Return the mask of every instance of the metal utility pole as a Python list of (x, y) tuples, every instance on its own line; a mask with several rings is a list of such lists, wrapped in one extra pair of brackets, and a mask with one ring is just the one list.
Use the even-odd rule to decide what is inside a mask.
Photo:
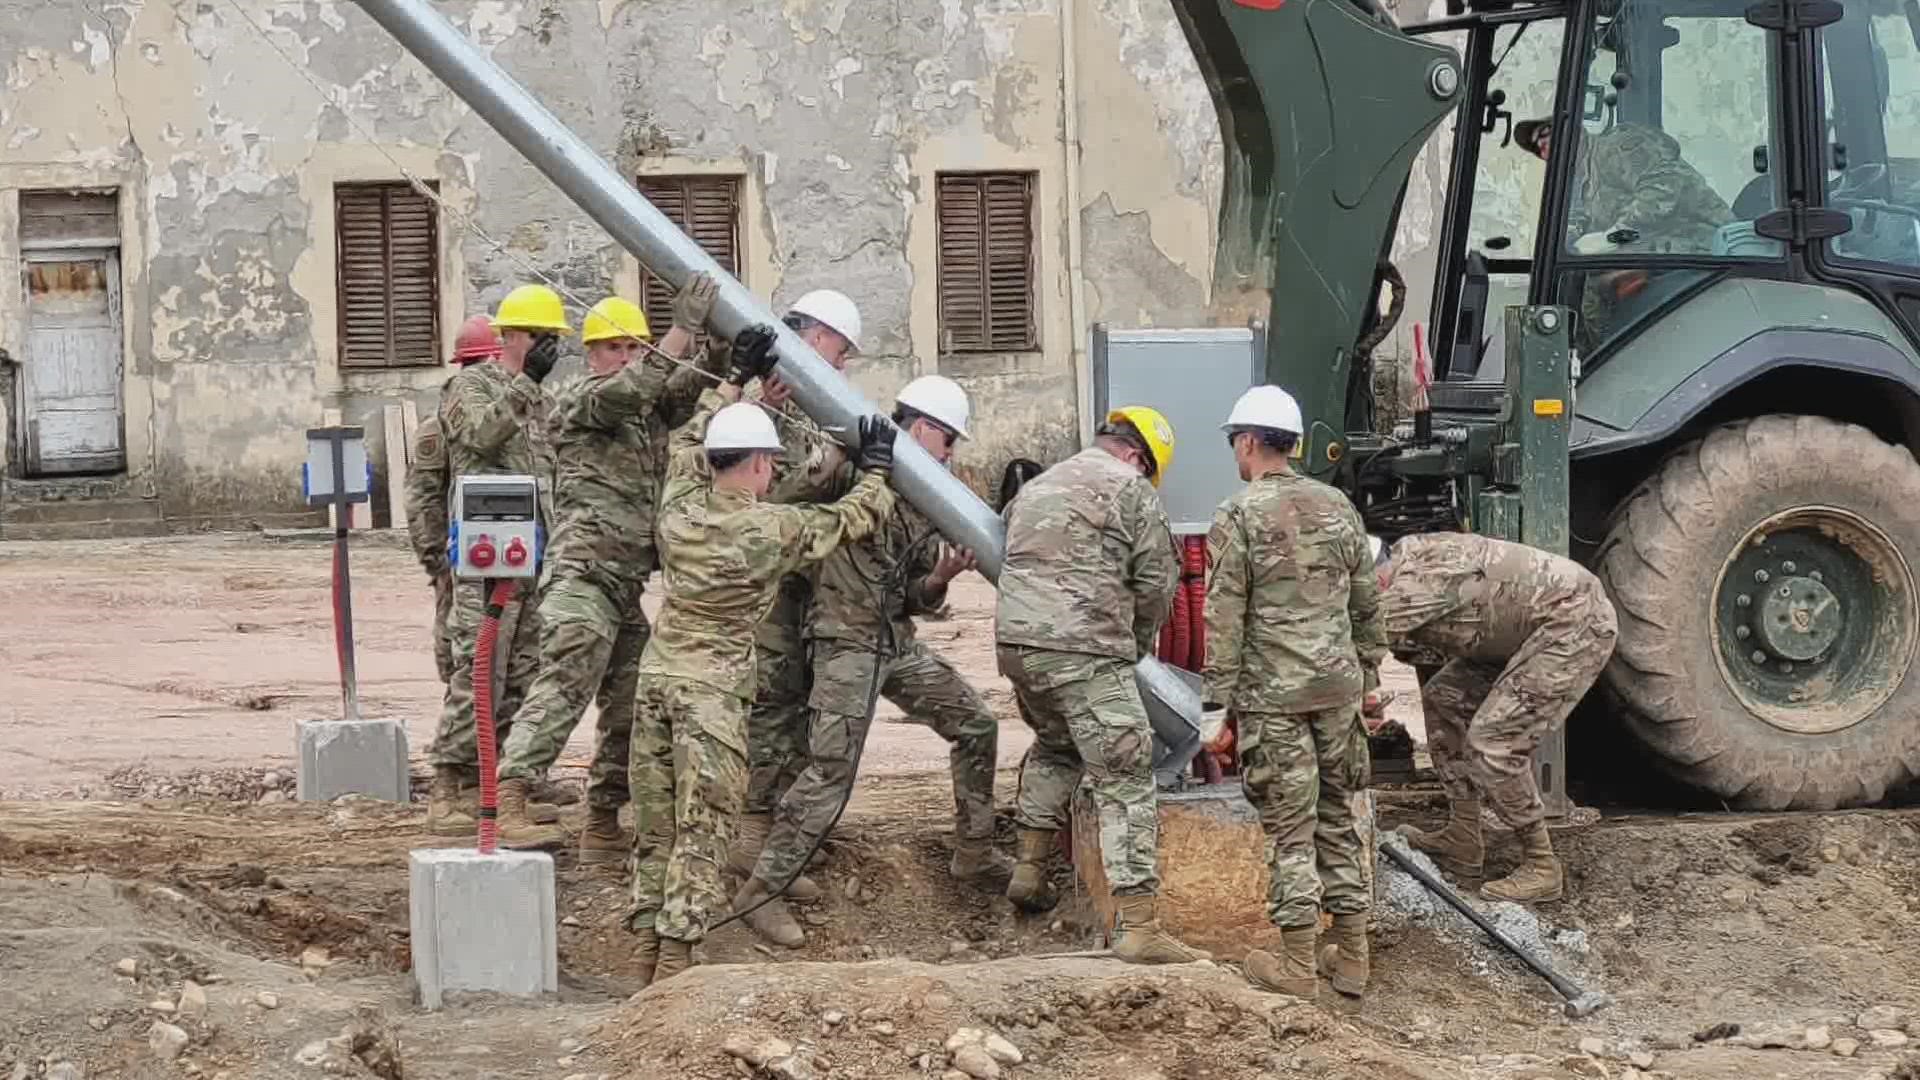
[[(777, 331), (778, 374), (806, 413), (823, 426), (841, 428), (840, 439), (853, 448), (858, 417), (878, 411), (844, 377), (784, 325), (770, 309), (729, 274), (642, 196), (635, 185), (611, 166), (424, 0), (355, 0), (377, 22), (609, 234), (654, 273), (677, 288), (695, 273), (705, 272), (720, 284), (709, 325), (729, 337), (753, 325), (770, 325)], [(996, 580), (1005, 550), (1001, 518), (911, 439), (897, 441), (891, 484), (952, 542), (973, 552), (983, 573)], [(1136, 671), (1157, 731), (1189, 727), (1194, 750), (1201, 717), (1199, 694), (1164, 665), (1148, 657)], [(1161, 737), (1174, 746), (1188, 741)]]

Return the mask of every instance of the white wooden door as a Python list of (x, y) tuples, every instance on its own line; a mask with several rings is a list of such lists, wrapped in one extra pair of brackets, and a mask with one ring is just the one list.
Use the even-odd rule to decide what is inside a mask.
[(27, 252), (24, 266), (28, 316), (26, 348), (21, 370), (27, 470), (35, 475), (118, 471), (124, 468), (119, 270), (117, 253), (109, 251), (64, 250)]

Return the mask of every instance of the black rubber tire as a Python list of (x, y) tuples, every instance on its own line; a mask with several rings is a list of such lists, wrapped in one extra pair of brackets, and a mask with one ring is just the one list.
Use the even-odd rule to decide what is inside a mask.
[(1794, 734), (1760, 720), (1734, 695), (1716, 658), (1711, 596), (1726, 555), (1768, 516), (1800, 506), (1831, 506), (1856, 513), (1884, 532), (1908, 559), (1920, 560), (1920, 466), (1906, 449), (1887, 444), (1862, 427), (1813, 416), (1769, 415), (1728, 424), (1675, 451), (1620, 506), (1593, 563), (1615, 605), (1619, 621), (1619, 643), (1601, 681), (1625, 726), (1675, 778), (1742, 809), (1826, 809), (1872, 804), (1920, 775), (1920, 662), (1913, 665), (1885, 703), (1851, 727), (1821, 735)]

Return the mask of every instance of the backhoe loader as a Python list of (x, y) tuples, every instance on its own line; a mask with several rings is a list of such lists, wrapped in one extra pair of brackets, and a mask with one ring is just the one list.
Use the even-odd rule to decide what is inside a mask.
[[(1227, 156), (1216, 283), (1271, 291), (1266, 376), (1293, 391), (1307, 413), (1306, 469), (1347, 491), (1383, 536), (1462, 528), (1569, 552), (1601, 575), (1619, 613), (1620, 641), (1596, 694), (1647, 759), (1716, 806), (1824, 809), (1880, 802), (1920, 776), (1920, 595), (1913, 564), (1920, 553), (1920, 55), (1920, 3), (1915, 0), (1450, 0), (1426, 22), (1405, 25), (1368, 0), (1172, 0), (1217, 106)], [(1408, 192), (1443, 175), (1446, 189), (1433, 234), (1430, 371), (1406, 416), (1376, 396), (1376, 353), (1406, 297), (1391, 257)], [(1542, 754), (1543, 781), (1558, 794), (1565, 774), (1553, 752)]]

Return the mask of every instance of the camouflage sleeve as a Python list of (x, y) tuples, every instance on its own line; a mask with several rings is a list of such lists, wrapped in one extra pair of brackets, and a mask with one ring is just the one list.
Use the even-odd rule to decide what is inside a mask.
[(608, 375), (587, 377), (571, 400), (565, 416), (555, 416), (555, 431), (574, 425), (601, 430), (613, 428), (624, 421), (648, 412), (660, 398), (668, 380), (666, 362), (644, 355), (635, 358), (618, 371)]
[(706, 467), (704, 440), (707, 427), (714, 414), (728, 403), (715, 389), (710, 388), (700, 395), (694, 412), (687, 422), (674, 430), (669, 442), (669, 461), (658, 504), (663, 508), (675, 502), (703, 483)]
[(412, 445), (413, 462), (408, 472), (405, 494), (407, 527), (411, 545), (419, 562), (431, 578), (448, 572), (447, 552), (448, 490), (449, 480), (446, 450), (437, 417), (429, 416), (418, 425)]
[[(847, 456), (838, 443), (799, 424), (787, 423), (782, 434), (785, 448), (775, 463), (775, 475), (766, 497), (770, 501), (780, 503), (800, 503), (825, 502), (834, 498), (836, 481), (843, 477)], [(798, 410), (781, 410), (784, 416), (791, 417)]]
[(499, 449), (521, 428), (526, 418), (535, 411), (541, 392), (539, 385), (521, 373), (513, 378), (504, 394), (495, 395), (480, 377), (455, 378), (447, 385), (453, 396), (445, 408), (449, 429), (445, 433), (448, 438), (457, 438), (480, 454), (487, 454)]
[(766, 509), (773, 511), (783, 563), (779, 571), (784, 574), (823, 560), (843, 543), (862, 540), (874, 533), (894, 508), (895, 496), (884, 475), (876, 472), (863, 473), (846, 496), (831, 503), (816, 505), (768, 505)]
[(1161, 627), (1171, 610), (1174, 594), (1179, 584), (1179, 565), (1168, 519), (1158, 498), (1146, 481), (1142, 480), (1123, 489), (1117, 511), (1130, 530), (1130, 553), (1127, 584), (1134, 597), (1133, 627), (1138, 655), (1145, 656), (1153, 652)]
[(1225, 502), (1216, 512), (1208, 538), (1209, 563), (1206, 587), (1206, 651), (1204, 670), (1207, 701), (1230, 705), (1240, 681), (1249, 587), (1248, 552), (1234, 505)]
[(1347, 552), (1350, 563), (1349, 612), (1353, 641), (1363, 669), (1364, 690), (1370, 692), (1379, 685), (1379, 666), (1389, 654), (1379, 590), (1363, 522), (1356, 510), (1349, 506), (1348, 513), (1351, 527)]
[(662, 424), (669, 430), (682, 426), (692, 414), (703, 391), (718, 384), (730, 361), (730, 343), (720, 338), (705, 337), (702, 345), (696, 345), (693, 355), (674, 367), (668, 378), (655, 410)]
[(941, 537), (928, 525), (920, 532), (913, 535), (906, 594), (907, 610), (910, 615), (937, 614), (945, 607), (949, 590), (947, 584), (933, 585), (929, 579), (938, 562), (942, 546)]

